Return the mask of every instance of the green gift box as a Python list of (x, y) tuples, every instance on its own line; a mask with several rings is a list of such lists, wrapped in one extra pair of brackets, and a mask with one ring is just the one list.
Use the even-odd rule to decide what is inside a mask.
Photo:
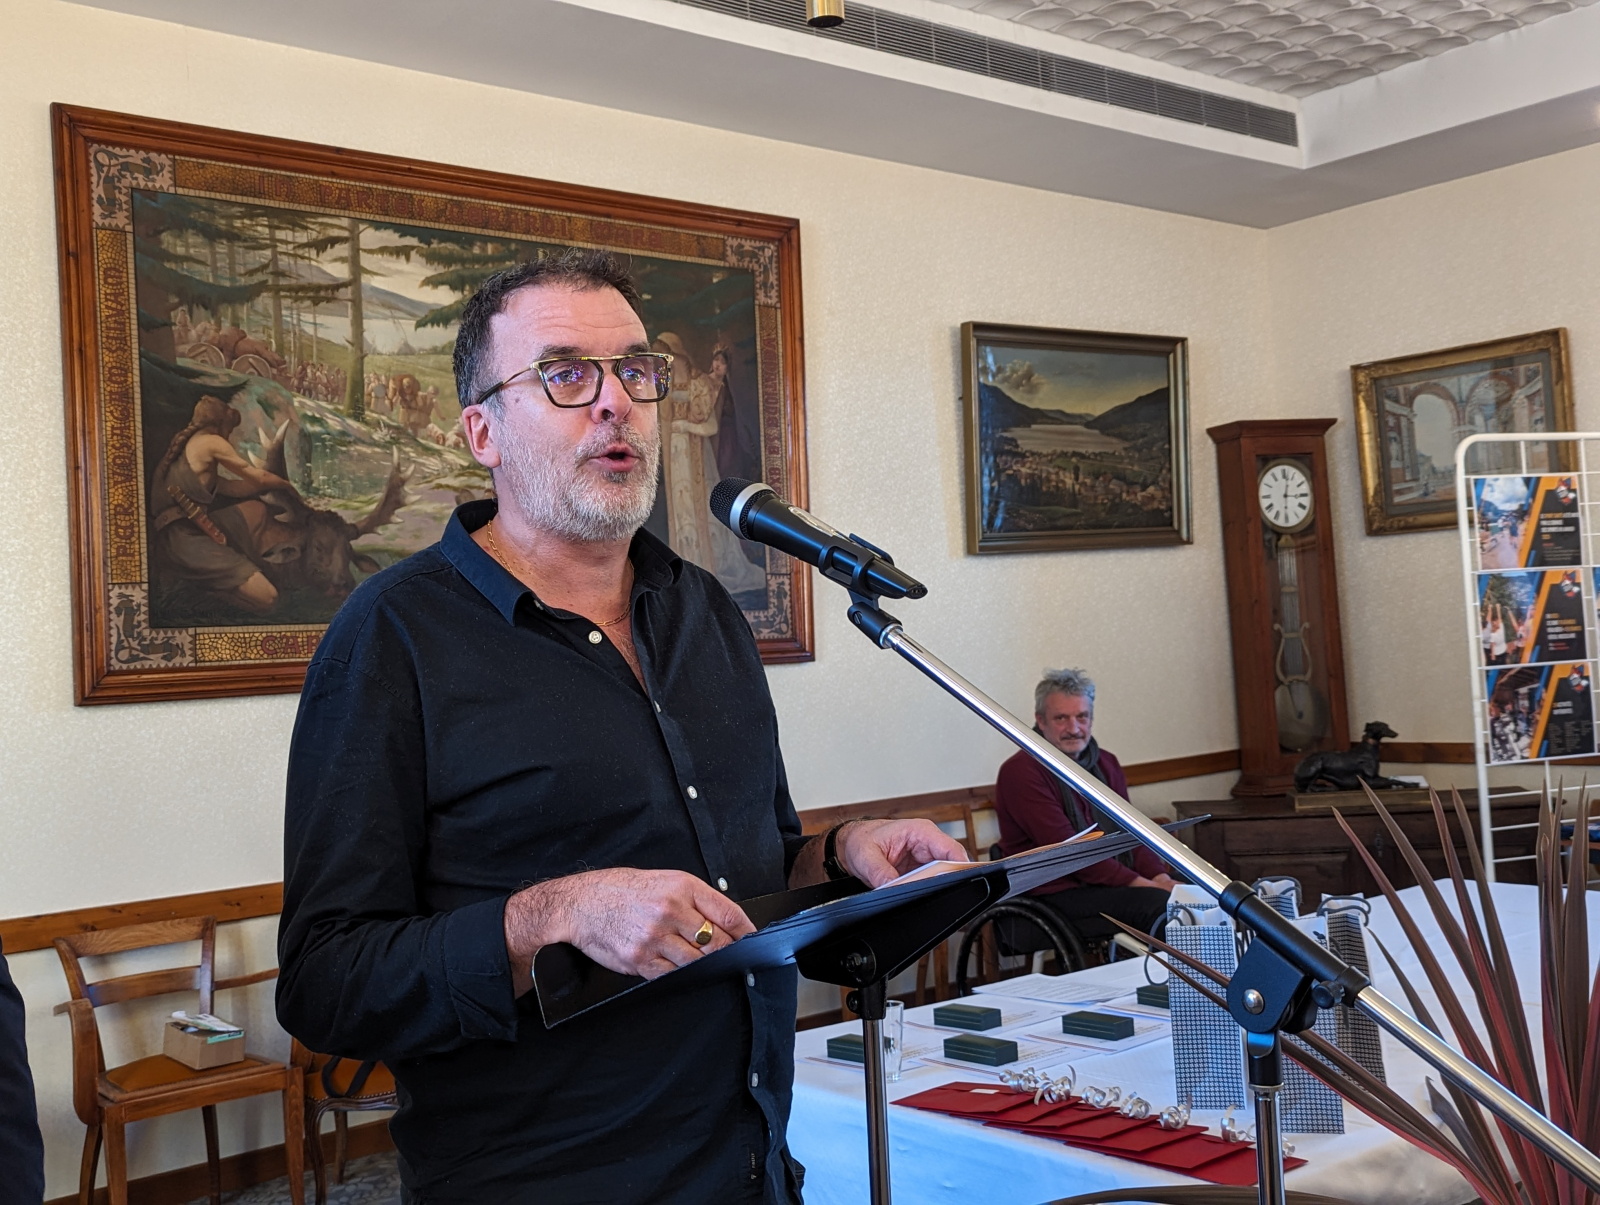
[(946, 1058), (992, 1066), (1001, 1066), (1017, 1061), (1020, 1055), (1016, 1041), (984, 1037), (976, 1034), (963, 1034), (945, 1039), (944, 1052)]
[(1142, 986), (1137, 989), (1136, 996), (1138, 1003), (1145, 1006), (1166, 1009), (1170, 1009), (1170, 995), (1169, 986), (1166, 983)]
[(827, 1039), (827, 1056), (833, 1059), (864, 1064), (864, 1042), (861, 1034), (847, 1034)]
[(997, 1008), (964, 1004), (946, 1004), (935, 1008), (933, 1014), (934, 1025), (978, 1031), (999, 1028), (1003, 1022), (1001, 1010)]
[(1119, 1041), (1133, 1036), (1135, 1031), (1133, 1019), (1129, 1017), (1084, 1011), (1065, 1014), (1061, 1019), (1062, 1033), (1110, 1041)]

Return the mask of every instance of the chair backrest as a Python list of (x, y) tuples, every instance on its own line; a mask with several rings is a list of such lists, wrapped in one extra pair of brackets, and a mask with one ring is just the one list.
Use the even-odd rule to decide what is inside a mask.
[[(181, 918), (93, 931), (57, 938), (53, 944), (61, 960), (73, 1000), (87, 1000), (94, 1007), (180, 991), (199, 991), (199, 1012), (210, 1013), (213, 1009), (215, 984), (214, 969), (216, 918), (209, 917)], [(91, 981), (86, 978), (81, 959), (198, 940), (201, 944), (200, 964), (138, 973)]]
[(972, 859), (978, 860), (977, 830), (974, 812), (991, 806), (990, 800), (980, 791), (967, 788), (934, 794), (807, 810), (800, 813), (803, 834), (819, 835), (835, 824), (848, 820), (862, 818), (891, 819), (928, 819), (940, 824), (958, 822), (964, 826), (964, 835), (958, 839)]

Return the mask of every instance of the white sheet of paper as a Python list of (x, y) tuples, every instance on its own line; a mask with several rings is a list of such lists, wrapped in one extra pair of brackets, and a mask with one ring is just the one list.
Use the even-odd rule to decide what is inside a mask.
[(1039, 1023), (1059, 1016), (1065, 1010), (1062, 1006), (1036, 1002), (1023, 999), (1005, 999), (985, 1002), (983, 1006), (1000, 1008), (1001, 1016), (1001, 1025), (995, 1029), (979, 1031), (957, 1026), (940, 1026), (933, 1021), (933, 1009), (919, 1010), (915, 1018), (907, 1017), (907, 1025), (947, 1035), (958, 1032), (971, 1032), (994, 1036), (1005, 1030)]
[[(835, 1059), (824, 1056), (810, 1055), (804, 1056), (804, 1061), (849, 1070), (864, 1071), (863, 1064), (852, 1061)], [(902, 1062), (902, 1072), (918, 1069), (926, 1065), (923, 1061), (906, 1058)]]
[[(936, 861), (924, 864), (880, 886), (889, 887), (930, 878), (943, 873), (972, 866), (972, 862)], [(1035, 853), (1043, 850), (1064, 848), (1088, 840), (1097, 839), (1103, 835), (1103, 831), (1097, 826), (1092, 826), (1061, 842), (1022, 852)]]
[(1051, 1042), (1103, 1052), (1124, 1051), (1165, 1036), (1169, 1029), (1169, 1022), (1135, 1017), (1134, 1022), (1134, 1034), (1130, 1037), (1115, 1041), (1094, 1038), (1061, 1032), (1059, 1019), (1047, 1025), (1038, 1025), (1024, 1029), (1020, 1035), (1009, 1035), (1015, 1040), (1020, 1037)]
[[(1052, 976), (1041, 974), (1030, 974), (986, 984), (976, 985), (973, 990), (980, 994), (1071, 1004), (1103, 1001), (1125, 996), (1147, 981), (1141, 959), (1095, 968), (1093, 977), (1073, 975)], [(1125, 965), (1128, 971), (1120, 970)]]
[(1097, 1008), (1103, 1011), (1115, 1012), (1137, 1017), (1149, 1017), (1170, 1022), (1171, 1016), (1170, 1009), (1140, 1004), (1135, 994), (1097, 1003)]

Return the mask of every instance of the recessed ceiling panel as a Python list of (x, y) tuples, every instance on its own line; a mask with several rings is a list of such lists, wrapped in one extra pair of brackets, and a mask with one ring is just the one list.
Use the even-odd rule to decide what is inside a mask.
[(1595, 2), (1589, 0), (1224, 0), (979, 0), (935, 0), (940, 3), (1288, 95), (1304, 96), (1492, 37)]

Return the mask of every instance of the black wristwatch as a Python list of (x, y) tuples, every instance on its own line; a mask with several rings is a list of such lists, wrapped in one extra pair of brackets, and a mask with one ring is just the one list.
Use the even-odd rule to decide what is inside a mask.
[(838, 833), (851, 821), (845, 821), (832, 826), (827, 832), (824, 838), (823, 857), (823, 869), (829, 881), (836, 881), (852, 877), (851, 872), (839, 861), (836, 845)]

